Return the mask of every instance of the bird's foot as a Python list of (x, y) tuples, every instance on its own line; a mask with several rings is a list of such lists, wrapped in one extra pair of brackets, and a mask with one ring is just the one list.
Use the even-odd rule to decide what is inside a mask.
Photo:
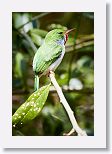
[(49, 72), (49, 73), (54, 75), (55, 77), (55, 73), (52, 71)]
[(48, 78), (50, 74), (51, 74), (55, 76), (55, 73), (53, 71), (49, 71), (48, 76)]

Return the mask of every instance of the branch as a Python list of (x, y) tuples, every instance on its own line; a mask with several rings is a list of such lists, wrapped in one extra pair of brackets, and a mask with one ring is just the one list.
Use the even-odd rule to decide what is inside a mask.
[(26, 25), (27, 24), (31, 22), (40, 18), (49, 14), (50, 12), (46, 13), (43, 13), (38, 15), (34, 17), (30, 20), (24, 24), (19, 27), (18, 29), (20, 29)]
[[(72, 89), (68, 86), (67, 85), (62, 87), (61, 87), (63, 92), (64, 92), (68, 93), (66, 92), (70, 93), (73, 92), (83, 94), (88, 94), (86, 95), (90, 94), (93, 94), (94, 92), (94, 88), (85, 88), (80, 90)], [(56, 93), (56, 89), (52, 86), (51, 85), (50, 92), (52, 93)]]
[(69, 133), (65, 133), (62, 135), (66, 136), (69, 136), (73, 134), (75, 132), (73, 128), (72, 129)]
[(81, 44), (79, 43), (86, 42), (92, 40), (94, 40), (94, 34), (90, 34), (88, 35), (79, 36), (81, 37), (77, 38), (76, 43), (77, 44)]
[(74, 131), (76, 131), (79, 137), (80, 136), (87, 136), (86, 132), (80, 128), (76, 120), (72, 110), (71, 109), (64, 96), (62, 91), (55, 78), (54, 73), (55, 72), (50, 71), (49, 76), (51, 80), (51, 81), (53, 84), (59, 96), (60, 100), (60, 101), (63, 105), (68, 115), (73, 127)]
[[(79, 90), (73, 89), (68, 88), (70, 87), (63, 88), (65, 87), (62, 87), (62, 91), (68, 93), (75, 92), (76, 93), (88, 95), (89, 94), (90, 95), (94, 93), (94, 89), (92, 88), (87, 88)], [(19, 95), (24, 94), (30, 94), (28, 93), (32, 92), (32, 90), (30, 91), (31, 90), (27, 91), (23, 89), (19, 89), (17, 90), (13, 90), (12, 93), (13, 95), (17, 94), (21, 94)], [(51, 86), (50, 89), (50, 93), (56, 93), (57, 92), (55, 88), (53, 87), (55, 86)]]
[(20, 36), (25, 38), (27, 40), (31, 47), (34, 52), (38, 51), (37, 50), (37, 48), (29, 36), (24, 30), (25, 29), (19, 30), (14, 27), (13, 26), (13, 30), (17, 32)]
[(23, 29), (21, 33), (28, 42), (30, 45), (33, 51), (36, 53), (37, 49), (35, 45), (32, 41), (28, 34), (27, 34)]
[(80, 37), (76, 39), (75, 47), (73, 42), (73, 44), (70, 44), (66, 45), (66, 53), (67, 53), (71, 52), (75, 50), (75, 54), (77, 51), (78, 53), (80, 49), (86, 47), (94, 45), (94, 34), (92, 34), (88, 35), (80, 36)]
[(90, 40), (92, 41), (82, 42), (80, 44), (76, 44), (74, 47), (74, 45), (70, 45), (66, 46), (66, 53), (69, 53), (75, 50), (76, 52), (74, 53), (79, 52), (79, 50), (85, 47), (87, 47), (93, 45), (94, 45), (94, 40)]

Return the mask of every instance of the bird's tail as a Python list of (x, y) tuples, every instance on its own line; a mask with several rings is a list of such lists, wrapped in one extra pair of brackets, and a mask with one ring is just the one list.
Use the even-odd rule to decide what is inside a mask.
[(35, 75), (34, 87), (34, 91), (37, 91), (39, 88), (39, 79), (38, 75)]

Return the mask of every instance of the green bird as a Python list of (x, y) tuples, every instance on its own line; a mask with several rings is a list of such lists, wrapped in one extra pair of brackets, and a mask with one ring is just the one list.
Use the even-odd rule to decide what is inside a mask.
[(35, 80), (34, 89), (35, 91), (38, 90), (39, 86), (39, 79), (42, 75), (46, 75), (47, 74), (51, 71), (56, 71), (54, 70), (58, 67), (62, 60), (64, 56), (65, 52), (65, 43), (67, 42), (68, 38), (68, 33), (75, 29), (72, 29), (65, 31), (61, 29), (55, 29), (48, 32), (48, 33), (45, 38), (44, 42), (37, 51), (34, 57), (33, 62), (33, 70), (35, 73)]

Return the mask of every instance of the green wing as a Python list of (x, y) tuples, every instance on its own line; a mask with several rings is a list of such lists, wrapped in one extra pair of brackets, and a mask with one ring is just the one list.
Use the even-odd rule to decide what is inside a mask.
[(49, 68), (49, 66), (57, 60), (60, 56), (62, 52), (63, 48), (62, 46), (56, 45), (51, 45), (53, 46), (49, 45), (43, 44), (37, 51), (34, 57), (33, 64), (33, 69), (36, 74), (40, 74), (42, 73)]

